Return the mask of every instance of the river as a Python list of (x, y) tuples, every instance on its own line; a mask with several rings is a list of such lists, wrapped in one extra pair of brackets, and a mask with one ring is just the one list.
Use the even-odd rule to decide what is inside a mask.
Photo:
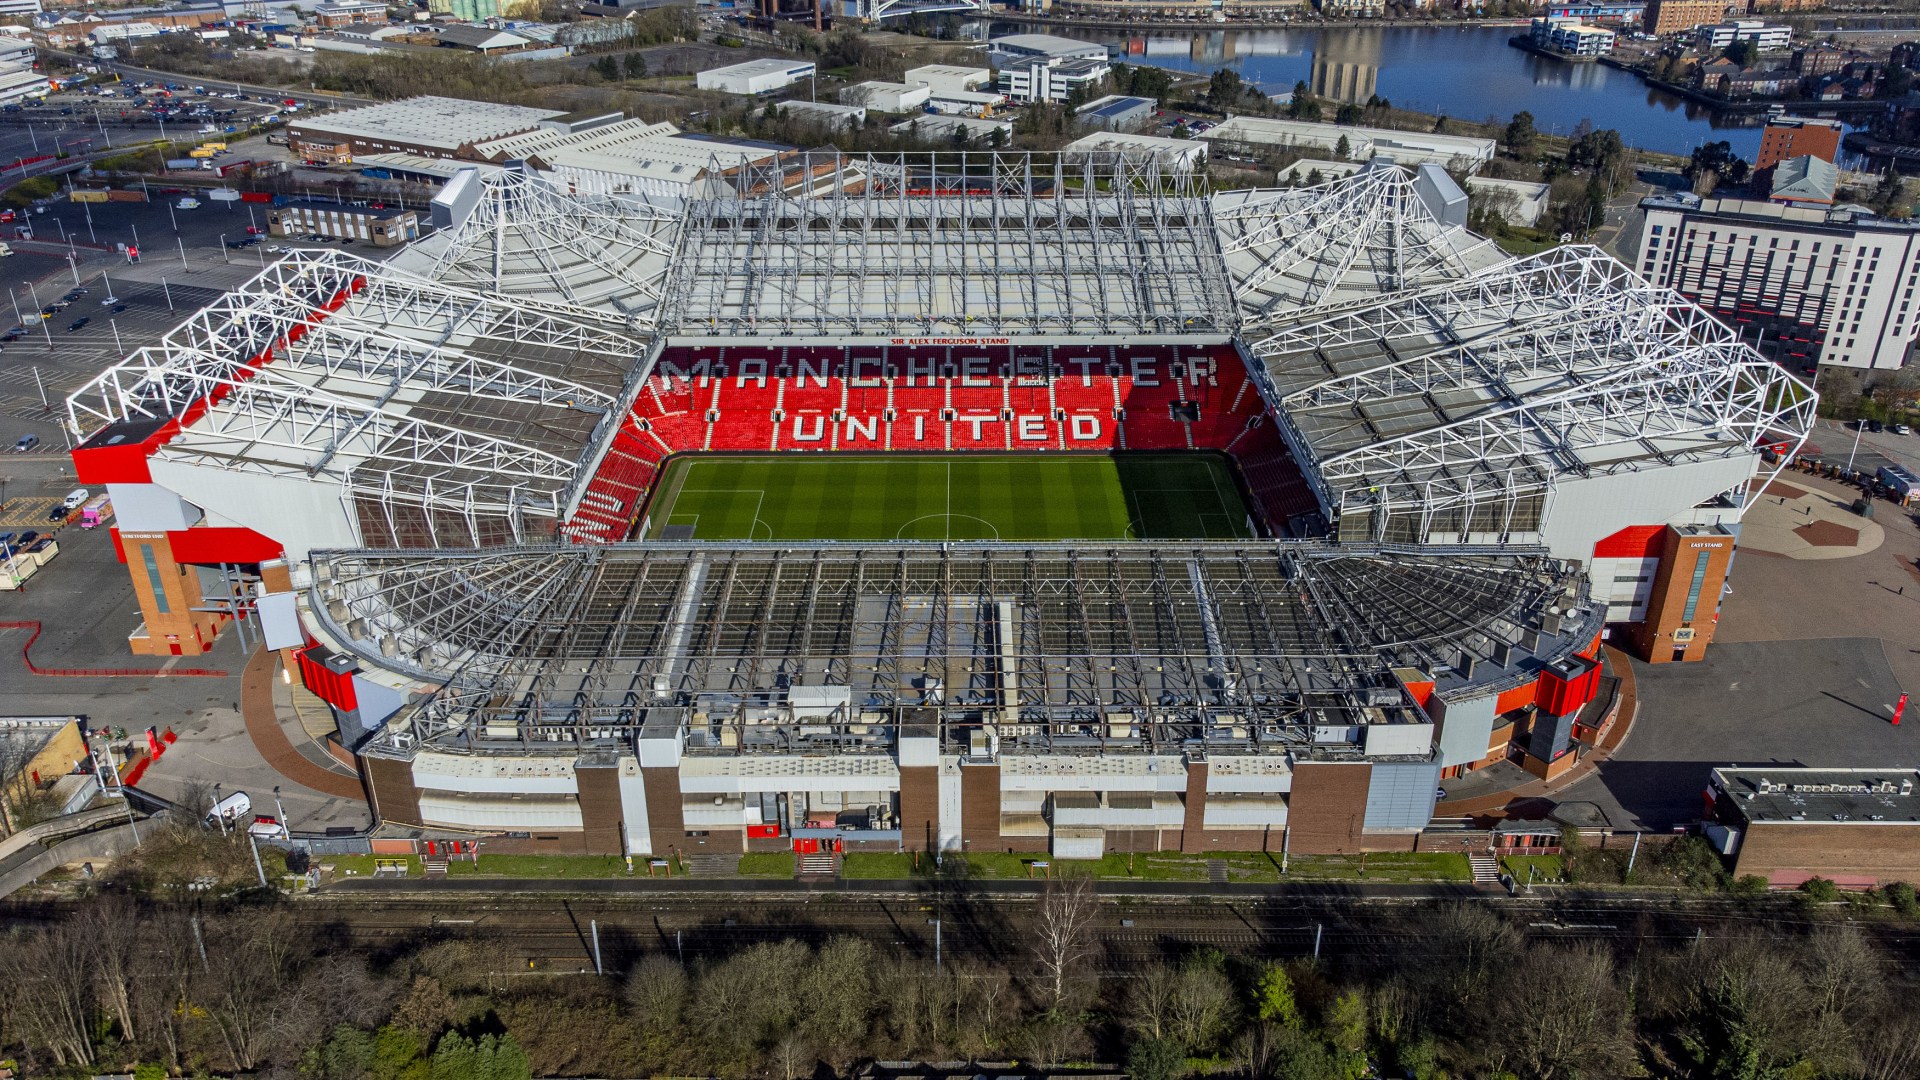
[[(1539, 131), (1567, 134), (1584, 119), (1597, 128), (1616, 128), (1629, 145), (1683, 155), (1704, 141), (1725, 140), (1750, 161), (1759, 146), (1761, 117), (1747, 115), (1717, 120), (1713, 111), (1648, 86), (1633, 73), (1593, 63), (1563, 62), (1511, 47), (1507, 39), (1525, 30), (1508, 27), (1399, 27), (1340, 29), (1231, 29), (1129, 33), (1046, 27), (1045, 32), (1104, 42), (1120, 51), (1126, 61), (1202, 73), (1226, 66), (1267, 92), (1286, 92), (1304, 80), (1324, 97), (1362, 102), (1376, 92), (1397, 107), (1475, 121), (1496, 117), (1503, 122), (1520, 109), (1532, 112)], [(1042, 29), (999, 25), (994, 34)]]

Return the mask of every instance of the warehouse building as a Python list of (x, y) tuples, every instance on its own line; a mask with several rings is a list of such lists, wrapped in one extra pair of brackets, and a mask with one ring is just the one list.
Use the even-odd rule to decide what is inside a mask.
[(533, 130), (546, 121), (565, 115), (560, 111), (433, 96), (423, 96), (316, 116), (300, 116), (288, 122), (289, 149), (299, 158), (329, 164), (348, 164), (360, 153), (396, 153), (449, 159), (460, 157), (462, 148), (472, 143)]
[(1429, 164), (1472, 174), (1491, 160), (1497, 147), (1493, 139), (1411, 132), (1260, 117), (1235, 116), (1201, 134), (1201, 138), (1217, 144), (1240, 146), (1256, 151), (1264, 147), (1279, 146), (1320, 153), (1336, 151), (1344, 139), (1349, 157), (1356, 162), (1383, 156), (1406, 168)]
[(810, 62), (766, 58), (753, 60), (699, 72), (696, 76), (696, 88), (744, 96), (766, 95), (815, 77), (817, 67)]
[(919, 110), (928, 103), (933, 91), (928, 85), (874, 81), (866, 81), (846, 87), (841, 93), (841, 103), (863, 107), (879, 113), (902, 113)]
[(1151, 98), (1117, 95), (1109, 95), (1087, 103), (1076, 110), (1075, 119), (1082, 126), (1117, 132), (1138, 130), (1153, 119), (1158, 110), (1158, 103)]
[(1920, 284), (1920, 224), (1879, 218), (1857, 207), (1799, 206), (1760, 200), (1679, 195), (1643, 199), (1644, 222), (1639, 247), (1640, 271), (1655, 285), (1673, 288), (1757, 339), (1765, 352), (1797, 367), (1824, 365), (1863, 370), (1892, 370), (1906, 364), (1917, 330), (1914, 291)]
[(317, 235), (331, 239), (348, 239), (368, 242), (377, 247), (392, 247), (415, 239), (419, 236), (418, 216), (415, 211), (398, 208), (384, 208), (311, 200), (295, 200), (271, 209), (268, 215), (270, 235), (279, 237)]
[(1827, 769), (1790, 766), (1720, 767), (1710, 772), (1707, 790), (1709, 824), (1706, 835), (1722, 853), (1732, 856), (1734, 874), (1760, 876), (1777, 888), (1792, 888), (1817, 875), (1848, 888), (1868, 888), (1894, 881), (1920, 881), (1920, 772), (1902, 767)]
[(1188, 171), (1202, 167), (1207, 159), (1207, 144), (1198, 140), (1178, 139), (1124, 132), (1101, 132), (1081, 137), (1062, 148), (1061, 153), (1073, 161), (1091, 155), (1097, 160), (1103, 156), (1119, 156), (1138, 161), (1152, 161), (1171, 171)]
[(904, 83), (930, 86), (935, 92), (969, 92), (983, 90), (992, 83), (992, 73), (989, 69), (967, 66), (935, 64), (921, 66), (908, 70), (903, 77)]

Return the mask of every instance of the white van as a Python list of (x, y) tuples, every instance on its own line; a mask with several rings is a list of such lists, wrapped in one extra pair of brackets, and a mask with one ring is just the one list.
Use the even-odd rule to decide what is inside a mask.
[(241, 820), (247, 818), (252, 810), (250, 797), (244, 792), (236, 792), (215, 804), (205, 818), (205, 825), (209, 828), (236, 828)]
[[(191, 197), (183, 197), (178, 200), (177, 208), (183, 210), (189, 210), (196, 209), (201, 205), (199, 200)], [(203, 161), (202, 168), (211, 168), (211, 163)]]
[(90, 497), (90, 491), (85, 488), (77, 488), (70, 492), (63, 501), (64, 508), (69, 511), (75, 510), (87, 502)]

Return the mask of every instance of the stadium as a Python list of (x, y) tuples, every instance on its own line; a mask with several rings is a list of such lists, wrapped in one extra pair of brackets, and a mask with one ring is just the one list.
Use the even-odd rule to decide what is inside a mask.
[(531, 169), (459, 173), (433, 203), (434, 233), (384, 264), (339, 250), (290, 254), (69, 398), (80, 480), (107, 486), (140, 609), (134, 652), (195, 655), (239, 620), (329, 705), (385, 831), (522, 849), (635, 854), (867, 848), (1044, 851), (1075, 859), (1123, 850), (1343, 852), (1407, 847), (1430, 818), (1440, 780), (1501, 759), (1555, 777), (1594, 736), (1603, 639), (1657, 662), (1697, 659), (1708, 644), (1744, 506), (1771, 454), (1805, 439), (1813, 395), (1703, 312), (1589, 247), (1511, 258), (1465, 228), (1465, 197), (1443, 170), (1373, 161), (1349, 179), (1302, 189), (1222, 191), (1148, 163), (995, 152), (885, 158), (819, 154), (731, 172), (686, 200), (569, 193)]

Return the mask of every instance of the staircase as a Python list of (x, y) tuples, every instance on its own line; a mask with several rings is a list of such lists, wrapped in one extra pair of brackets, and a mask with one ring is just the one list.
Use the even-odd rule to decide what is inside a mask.
[(830, 880), (837, 877), (837, 855), (829, 852), (807, 853), (799, 855), (796, 870), (796, 880)]
[(1487, 884), (1498, 884), (1500, 876), (1497, 860), (1491, 854), (1481, 853), (1469, 854), (1469, 861), (1473, 877), (1473, 881), (1476, 885)]
[(1228, 865), (1225, 860), (1217, 859), (1209, 859), (1207, 865), (1208, 880), (1210, 884), (1224, 885), (1230, 883), (1230, 878)]
[(684, 861), (688, 875), (699, 877), (724, 877), (737, 875), (740, 858), (738, 854), (696, 854), (685, 857)]
[(429, 878), (443, 877), (447, 875), (449, 861), (446, 857), (429, 856), (423, 858), (422, 864), (424, 877)]

